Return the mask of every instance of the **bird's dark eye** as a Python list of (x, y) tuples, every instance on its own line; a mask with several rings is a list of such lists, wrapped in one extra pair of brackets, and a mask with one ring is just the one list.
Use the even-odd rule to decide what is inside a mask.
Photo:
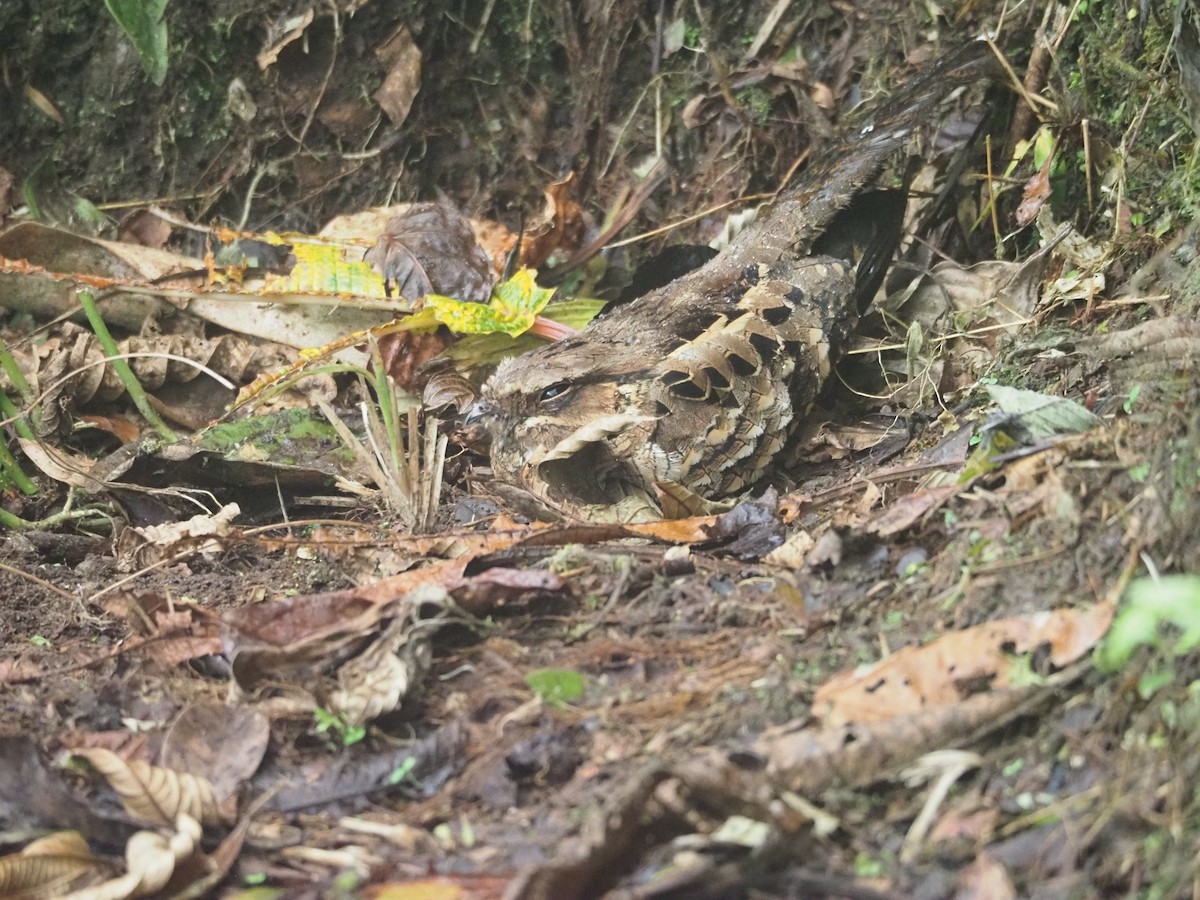
[(564, 395), (569, 392), (571, 385), (565, 382), (558, 382), (543, 389), (539, 396), (539, 402), (546, 402)]

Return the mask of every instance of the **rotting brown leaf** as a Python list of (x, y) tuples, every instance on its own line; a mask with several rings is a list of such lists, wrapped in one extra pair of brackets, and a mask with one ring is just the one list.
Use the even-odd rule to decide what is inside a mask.
[(416, 203), (390, 220), (375, 245), (363, 256), (403, 298), (414, 303), (429, 292), (468, 301), (486, 302), (490, 296), (493, 280), (489, 261), (476, 241), (469, 222), (462, 214), (446, 203)]
[(522, 239), (520, 254), (520, 264), (524, 267), (536, 269), (541, 268), (553, 255), (559, 258), (568, 257), (580, 248), (585, 236), (585, 225), (582, 208), (568, 195), (575, 178), (573, 171), (566, 178), (548, 185), (544, 191), (545, 205), (540, 222), (530, 225)]
[(865, 532), (875, 534), (881, 537), (888, 537), (906, 530), (940, 508), (969, 486), (956, 484), (915, 491), (896, 500), (869, 518), (862, 527)]
[(768, 731), (743, 750), (702, 749), (671, 769), (700, 805), (730, 814), (737, 813), (772, 822), (783, 830), (792, 832), (811, 827), (809, 818), (779, 799), (786, 792), (809, 798), (834, 787), (861, 787), (897, 776), (903, 768), (930, 751), (981, 737), (1006, 725), (1014, 717), (1046, 699), (1081, 672), (1068, 670), (1041, 687), (1008, 688), (971, 697), (956, 705), (939, 707), (869, 725), (848, 725), (834, 728), (804, 727), (798, 722)]
[(256, 780), (277, 788), (264, 804), (265, 809), (280, 811), (300, 810), (384, 792), (395, 792), (398, 787), (393, 776), (403, 766), (411, 778), (411, 792), (424, 794), (436, 789), (450, 776), (460, 771), (473, 741), (478, 740), (477, 728), (457, 717), (417, 740), (397, 746), (384, 742), (371, 746), (356, 745), (356, 751), (334, 760), (315, 772), (306, 764), (300, 772), (295, 761), (279, 757), (268, 763)]
[(432, 653), (429, 638), (430, 628), (424, 627), (414, 614), (417, 610), (409, 609), (406, 615), (398, 616), (373, 638), (369, 646), (356, 657), (340, 667), (337, 673), (337, 687), (329, 696), (329, 707), (349, 725), (362, 725), (399, 708), (404, 700), (420, 687), (429, 670)]
[(407, 117), (421, 85), (422, 54), (407, 26), (401, 26), (383, 45), (376, 49), (375, 55), (389, 69), (383, 83), (372, 96), (395, 126), (401, 125)]
[(1023, 189), (1022, 201), (1016, 210), (1015, 217), (1018, 226), (1023, 228), (1036, 218), (1037, 214), (1051, 195), (1050, 176), (1050, 167), (1055, 158), (1051, 154), (1046, 160), (1041, 169), (1028, 179)]
[(133, 591), (119, 590), (103, 598), (101, 605), (108, 614), (127, 623), (140, 639), (126, 640), (121, 648), (122, 654), (144, 649), (148, 656), (164, 667), (171, 668), (202, 657), (219, 653), (221, 649), (214, 616), (192, 603), (169, 597), (158, 591)]
[(63, 896), (88, 884), (108, 876), (111, 870), (104, 860), (93, 855), (86, 841), (77, 831), (56, 832), (31, 842), (19, 852), (0, 857), (0, 895), (16, 898)]
[(593, 811), (584, 832), (586, 839), (568, 855), (526, 867), (510, 885), (504, 897), (525, 900), (552, 896), (558, 900), (580, 900), (595, 896), (598, 888), (611, 882), (637, 852), (652, 821), (647, 814), (653, 792), (666, 777), (666, 772), (658, 765), (650, 765), (640, 772), (615, 793), (605, 808)]
[(431, 573), (440, 571), (443, 577), (453, 577), (465, 563), (454, 562), (431, 566), (405, 575), (419, 575), (430, 579), (424, 582), (402, 576), (382, 580), (397, 586), (392, 592), (370, 592), (376, 585), (329, 593), (294, 597), (273, 603), (242, 606), (224, 614), (222, 643), (233, 670), (235, 690), (251, 694), (266, 683), (288, 683), (306, 691), (334, 689), (318, 676), (341, 658), (373, 641), (379, 629), (379, 623), (388, 618), (398, 618), (416, 625), (416, 615), (422, 604), (446, 605), (446, 592)]
[(182, 710), (168, 729), (158, 758), (163, 766), (207, 779), (212, 786), (216, 797), (221, 803), (235, 796), (237, 791), (256, 771), (264, 758), (270, 738), (270, 724), (266, 717), (251, 709), (211, 703), (195, 703)]
[(216, 825), (224, 821), (212, 786), (207, 779), (137, 761), (127, 761), (102, 747), (73, 751), (72, 756), (82, 758), (106, 779), (109, 785), (121, 798), (126, 811), (140, 820), (162, 826), (172, 826), (180, 815), (186, 815), (199, 822)]
[(189, 553), (213, 553), (223, 548), (234, 530), (233, 521), (241, 512), (239, 505), (231, 502), (212, 514), (199, 514), (181, 522), (172, 522), (154, 526), (124, 528), (117, 542), (117, 570), (123, 572), (134, 571), (178, 555), (181, 546), (186, 546)]
[(1115, 610), (1112, 601), (1103, 601), (1086, 610), (1062, 609), (996, 621), (948, 634), (923, 647), (905, 647), (874, 665), (835, 675), (818, 688), (813, 698), (813, 713), (830, 729), (857, 723), (878, 723), (940, 707), (950, 707), (961, 702), (970, 685), (984, 679), (993, 691), (1013, 686), (1014, 663), (1011, 656), (1029, 652), (1044, 644), (1050, 646), (1049, 660), (1057, 667), (1065, 666), (1089, 651), (1107, 630)]

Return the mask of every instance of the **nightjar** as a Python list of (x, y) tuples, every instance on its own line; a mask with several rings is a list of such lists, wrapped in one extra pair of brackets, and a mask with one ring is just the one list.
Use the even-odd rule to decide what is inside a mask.
[[(493, 476), (528, 492), (561, 513), (591, 520), (628, 522), (660, 517), (662, 495), (720, 499), (758, 483), (813, 403), (886, 271), (899, 240), (905, 199), (903, 192), (867, 190), (885, 162), (954, 89), (993, 75), (994, 56), (986, 42), (976, 41), (952, 53), (891, 97), (866, 126), (835, 143), (803, 177), (709, 263), (597, 319), (579, 334), (502, 363), (483, 387), (472, 416), (490, 436)], [(866, 235), (851, 235), (839, 220), (852, 204), (856, 223), (867, 222)]]

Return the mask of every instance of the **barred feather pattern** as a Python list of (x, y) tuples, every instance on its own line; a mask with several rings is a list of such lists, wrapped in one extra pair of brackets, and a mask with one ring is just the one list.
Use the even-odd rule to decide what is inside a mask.
[[(806, 176), (708, 264), (603, 316), (578, 335), (504, 362), (484, 386), (474, 414), (490, 437), (493, 476), (530, 493), (557, 512), (594, 521), (637, 521), (659, 517), (663, 489), (711, 500), (736, 495), (760, 481), (818, 395), (857, 322), (856, 273), (849, 260), (812, 255), (813, 243), (952, 90), (992, 74), (993, 58), (987, 45), (977, 41), (946, 58), (883, 105), (870, 124), (836, 144)], [(899, 236), (899, 221), (887, 239), (889, 256)]]

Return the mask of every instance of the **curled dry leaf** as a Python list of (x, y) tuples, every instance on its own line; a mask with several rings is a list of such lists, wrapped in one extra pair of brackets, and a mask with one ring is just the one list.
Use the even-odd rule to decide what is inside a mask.
[(1023, 191), (1023, 199), (1015, 214), (1017, 225), (1023, 228), (1036, 218), (1037, 214), (1051, 195), (1050, 177), (1050, 165), (1053, 158), (1048, 158), (1044, 166), (1025, 183)]
[[(157, 857), (155, 867), (161, 872), (169, 867), (173, 872), (174, 863), (189, 858), (195, 851), (202, 836), (202, 827), (195, 818), (181, 812), (175, 819), (173, 833), (165, 836), (149, 832), (140, 832), (131, 838), (127, 850), (127, 859), (131, 872), (135, 870), (134, 862), (152, 863), (151, 857)], [(135, 867), (147, 876), (154, 870), (149, 865)], [(165, 878), (154, 887), (159, 889), (167, 883)], [(135, 855), (135, 850), (141, 852), (141, 856)], [(169, 852), (170, 860), (164, 859)]]
[(419, 621), (413, 615), (404, 615), (397, 618), (377, 636), (362, 654), (344, 665), (338, 672), (338, 688), (330, 696), (330, 705), (348, 724), (361, 725), (398, 708), (413, 688), (419, 687), (429, 668), (432, 656), (427, 630), (421, 634)]
[(131, 527), (123, 530), (117, 540), (117, 566), (119, 571), (134, 571), (145, 566), (154, 565), (181, 552), (185, 548), (197, 553), (212, 554), (224, 548), (225, 540), (234, 530), (233, 521), (242, 512), (236, 503), (229, 503), (213, 514), (199, 514), (181, 522), (170, 522), (155, 526)]
[(468, 220), (452, 207), (443, 203), (417, 203), (391, 219), (382, 235), (364, 257), (405, 300), (414, 301), (430, 292), (469, 301), (486, 302), (491, 294), (492, 279), (489, 261), (477, 242)]
[(540, 268), (552, 255), (567, 256), (579, 249), (583, 242), (586, 228), (581, 207), (569, 195), (569, 190), (575, 178), (573, 171), (565, 179), (549, 184), (544, 192), (545, 205), (541, 221), (530, 228), (522, 242), (520, 257), (520, 265), (531, 268)]
[(378, 342), (383, 368), (401, 390), (413, 395), (421, 393), (426, 376), (425, 365), (440, 354), (452, 341), (451, 337), (440, 329), (432, 332), (402, 332), (384, 335)]
[(146, 896), (158, 892), (169, 883), (179, 862), (186, 860), (194, 855), (201, 839), (202, 829), (198, 822), (182, 813), (174, 823), (175, 831), (168, 835), (147, 831), (138, 832), (131, 837), (126, 847), (126, 874), (96, 887), (92, 890), (73, 894), (74, 900), (113, 900), (113, 898)]
[(105, 778), (111, 788), (118, 793), (127, 812), (141, 820), (171, 827), (182, 814), (206, 824), (219, 824), (222, 819), (213, 787), (206, 779), (136, 761), (128, 762), (107, 749), (92, 748), (73, 752), (72, 756), (84, 759)]
[(0, 857), (0, 888), (5, 896), (38, 897), (63, 896), (86, 881), (92, 881), (108, 874), (105, 862), (93, 855), (85, 839), (76, 831), (63, 831), (53, 833), (29, 843), (20, 852)]
[(457, 371), (450, 369), (444, 369), (433, 374), (426, 383), (422, 399), (423, 405), (426, 409), (435, 410), (451, 407), (458, 411), (465, 411), (475, 401), (476, 390), (470, 381)]
[[(203, 391), (218, 392), (222, 389), (212, 379), (213, 372), (236, 384), (247, 380), (273, 361), (272, 350), (233, 333), (209, 339), (177, 335), (133, 336), (117, 343), (121, 353), (130, 355), (129, 363), (138, 382), (149, 392), (155, 392), (167, 384), (188, 384), (202, 377)], [(21, 357), (19, 362), (27, 379), (41, 391), (42, 414), (36, 422), (39, 434), (46, 435), (70, 426), (63, 418), (63, 410), (110, 402), (121, 396), (125, 389), (97, 338), (69, 323), (64, 329), (65, 335), (51, 340), (44, 358)]]

